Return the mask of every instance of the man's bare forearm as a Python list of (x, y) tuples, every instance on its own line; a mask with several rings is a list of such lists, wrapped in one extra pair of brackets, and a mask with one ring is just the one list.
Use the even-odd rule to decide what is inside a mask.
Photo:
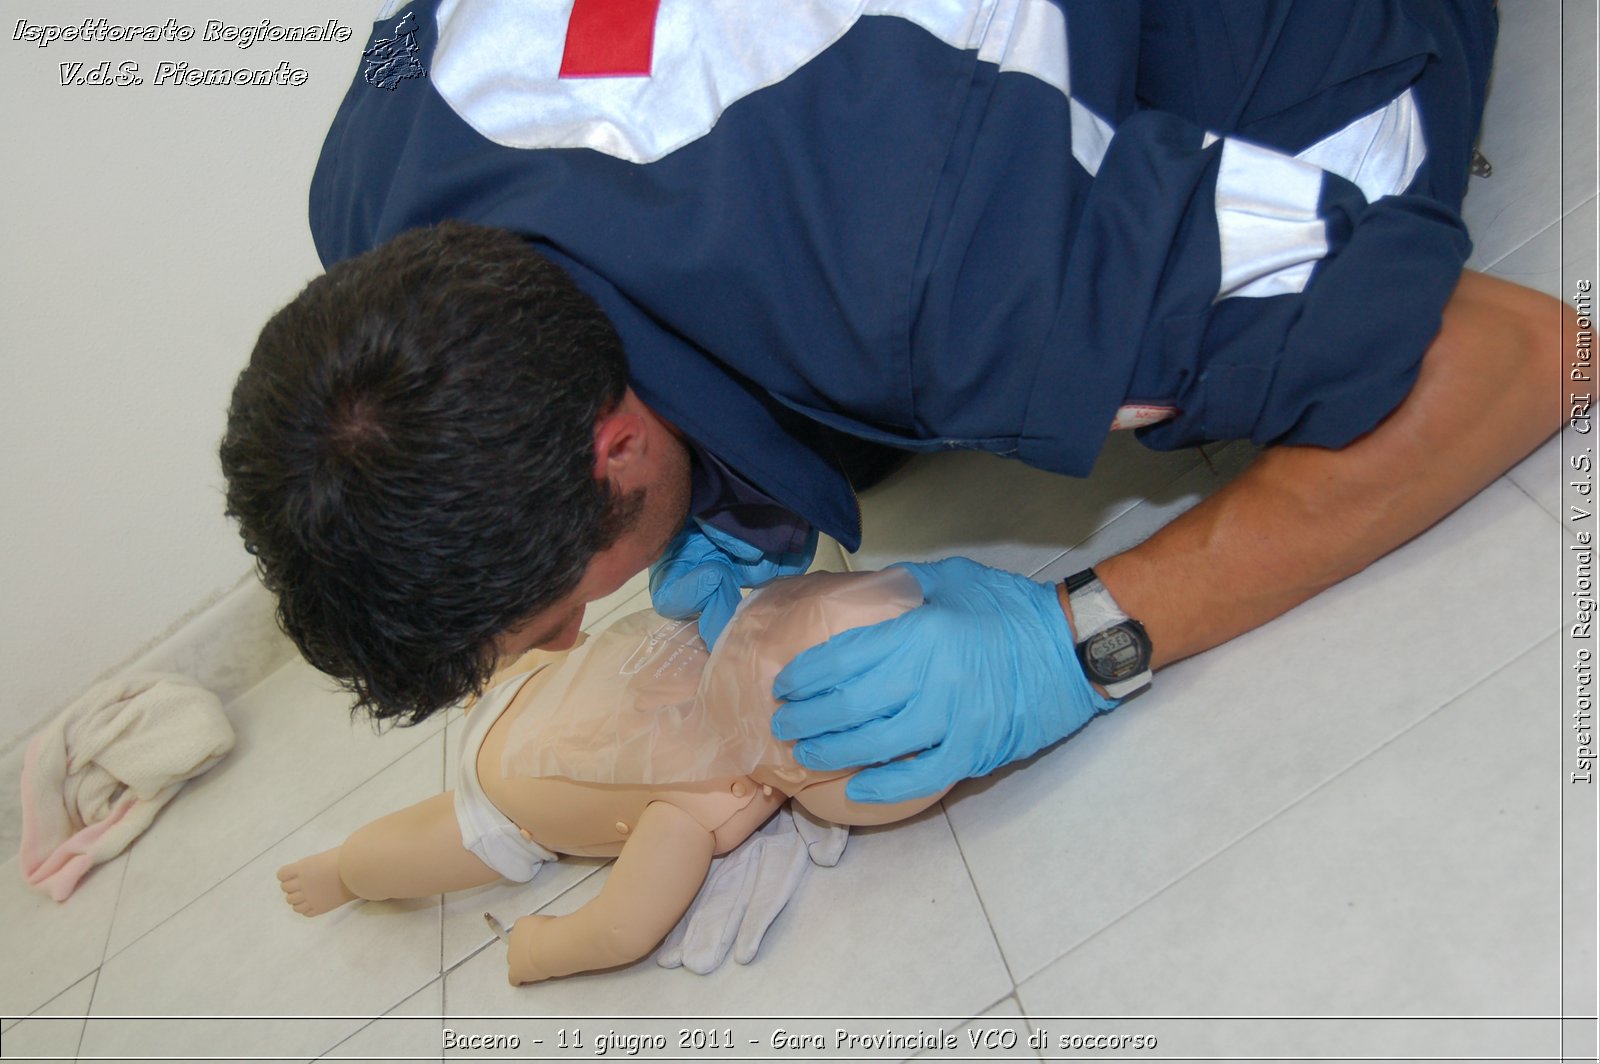
[(1215, 646), (1270, 620), (1361, 569), (1429, 527), (1495, 479), (1557, 429), (1568, 408), (1562, 370), (1563, 340), (1575, 326), (1571, 310), (1552, 298), (1481, 274), (1465, 273), (1446, 310), (1443, 327), (1425, 356), (1412, 394), (1375, 429), (1341, 450), (1293, 446), (1271, 448), (1230, 484), (1140, 545), (1095, 566), (1101, 579), (1127, 614), (1143, 622), (1152, 640), (1156, 668)]
[(1303, 493), (1294, 489), (1296, 458), (1285, 448), (1267, 452), (1239, 478), (1137, 547), (1102, 562), (1095, 568), (1123, 610), (1144, 623), (1153, 645), (1152, 668), (1158, 668), (1217, 645), (1279, 616), (1354, 572), (1394, 545), (1362, 551), (1351, 550), (1353, 543), (1318, 528), (1328, 516), (1306, 509)]

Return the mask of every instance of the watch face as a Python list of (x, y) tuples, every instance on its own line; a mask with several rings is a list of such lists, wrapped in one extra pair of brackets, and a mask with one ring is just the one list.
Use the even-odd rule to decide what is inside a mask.
[(1083, 646), (1083, 663), (1092, 678), (1102, 683), (1115, 683), (1137, 675), (1148, 668), (1150, 649), (1148, 638), (1136, 622), (1124, 621), (1091, 636)]

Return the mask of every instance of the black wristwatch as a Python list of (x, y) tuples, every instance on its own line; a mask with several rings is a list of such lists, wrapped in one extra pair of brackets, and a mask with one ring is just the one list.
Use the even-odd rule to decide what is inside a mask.
[(1150, 685), (1152, 645), (1143, 625), (1124, 614), (1091, 567), (1073, 575), (1065, 580), (1077, 640), (1076, 653), (1088, 679), (1102, 687), (1108, 696), (1119, 699), (1138, 693)]

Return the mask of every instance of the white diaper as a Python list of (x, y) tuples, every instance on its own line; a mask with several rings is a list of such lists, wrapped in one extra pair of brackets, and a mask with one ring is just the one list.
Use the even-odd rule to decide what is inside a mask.
[(463, 846), (508, 880), (522, 883), (531, 880), (544, 862), (558, 860), (557, 854), (525, 838), (518, 827), (496, 808), (482, 789), (477, 774), (478, 753), (489, 731), (535, 671), (505, 681), (491, 690), (467, 713), (458, 758), (458, 777), (454, 793), (454, 807)]

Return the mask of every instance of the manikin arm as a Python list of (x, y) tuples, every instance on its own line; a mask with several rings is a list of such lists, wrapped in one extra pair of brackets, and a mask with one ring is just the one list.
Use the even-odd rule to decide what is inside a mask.
[(511, 932), (509, 951), (509, 978), (514, 985), (629, 963), (647, 954), (671, 931), (693, 900), (712, 862), (714, 836), (684, 811), (666, 802), (653, 802), (646, 807), (611, 871), (601, 894), (575, 912), (559, 917), (532, 915), (519, 919)]

